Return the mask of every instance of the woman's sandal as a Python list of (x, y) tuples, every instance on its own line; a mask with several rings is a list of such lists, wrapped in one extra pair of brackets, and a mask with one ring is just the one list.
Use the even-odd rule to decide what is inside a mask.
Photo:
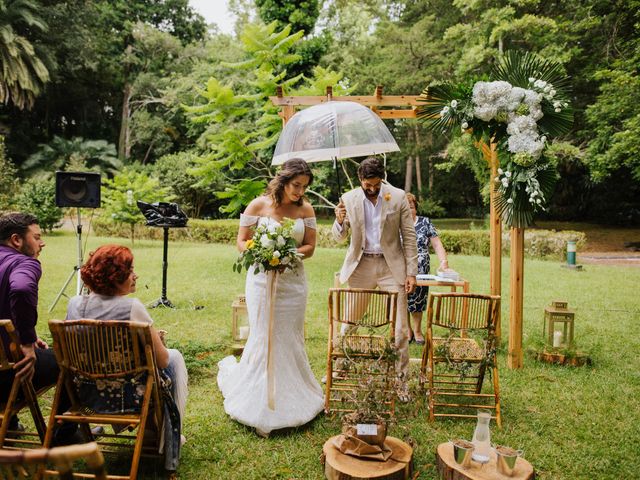
[(255, 428), (255, 431), (257, 435), (263, 438), (269, 438), (270, 432), (267, 432), (257, 428)]

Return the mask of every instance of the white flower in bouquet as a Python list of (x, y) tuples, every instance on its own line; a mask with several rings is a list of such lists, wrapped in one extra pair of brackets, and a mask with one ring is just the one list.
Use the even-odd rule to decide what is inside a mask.
[(452, 108), (456, 108), (458, 104), (457, 100), (452, 100), (450, 104)]
[(276, 242), (276, 245), (279, 247), (281, 247), (285, 245), (286, 243), (286, 241), (282, 235), (278, 235)]
[(265, 233), (260, 236), (260, 244), (265, 248), (271, 248), (274, 246), (275, 242)]
[(277, 250), (276, 249), (273, 253), (273, 258), (277, 258), (279, 259), (281, 257), (281, 253)]

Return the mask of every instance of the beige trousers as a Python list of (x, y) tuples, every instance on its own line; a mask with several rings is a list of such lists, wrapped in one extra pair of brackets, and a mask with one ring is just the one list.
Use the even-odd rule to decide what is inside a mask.
[[(404, 284), (398, 284), (383, 257), (367, 257), (363, 256), (348, 281), (349, 287), (354, 288), (373, 289), (378, 288), (382, 290), (398, 292), (395, 334), (395, 341), (398, 354), (398, 360), (396, 364), (397, 375), (401, 375), (405, 383), (408, 378), (409, 356), (409, 332), (407, 316), (407, 296), (404, 289)], [(341, 333), (346, 334), (348, 325), (343, 324)]]

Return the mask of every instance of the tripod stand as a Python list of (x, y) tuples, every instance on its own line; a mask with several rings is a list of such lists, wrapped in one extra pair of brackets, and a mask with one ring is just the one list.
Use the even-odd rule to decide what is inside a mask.
[(77, 273), (76, 295), (80, 295), (83, 287), (83, 283), (79, 272), (82, 266), (83, 262), (82, 233), (81, 213), (79, 206), (77, 209), (77, 224), (76, 228), (77, 246), (77, 262), (64, 284), (58, 293), (48, 311), (50, 314), (55, 307), (61, 296), (65, 295), (65, 290), (73, 278)]

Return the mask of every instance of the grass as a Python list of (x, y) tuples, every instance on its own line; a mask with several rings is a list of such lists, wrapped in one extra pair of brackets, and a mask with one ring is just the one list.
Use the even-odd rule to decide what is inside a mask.
[[(640, 269), (627, 267), (589, 266), (582, 272), (570, 271), (551, 261), (525, 260), (524, 347), (535, 347), (541, 342), (543, 309), (555, 298), (567, 300), (576, 313), (576, 339), (579, 349), (592, 357), (593, 367), (571, 368), (553, 366), (525, 357), (525, 368), (514, 372), (506, 368), (505, 347), (498, 353), (503, 407), (503, 427), (500, 431), (492, 424), (492, 441), (524, 450), (542, 480), (609, 479), (634, 478), (637, 474), (637, 443), (640, 439), (640, 305), (636, 296), (640, 278)], [(237, 253), (231, 246), (182, 243), (169, 244), (168, 298), (179, 308), (151, 310), (157, 327), (169, 330), (168, 340), (184, 350), (192, 368), (185, 433), (189, 440), (183, 449), (180, 477), (184, 479), (212, 478), (229, 479), (323, 479), (320, 455), (324, 441), (341, 430), (339, 420), (320, 416), (309, 425), (265, 440), (226, 416), (221, 395), (216, 384), (217, 361), (228, 354), (232, 299), (244, 290), (244, 277), (230, 270)], [(430, 424), (422, 401), (399, 407), (397, 424), (390, 433), (397, 437), (414, 439), (417, 444), (413, 462), (420, 479), (437, 479), (433, 454), (437, 445), (454, 437), (471, 438), (476, 422), (467, 420), (445, 420)], [(342, 262), (344, 250), (318, 249), (314, 257), (305, 263), (310, 289), (307, 312), (307, 349), (314, 372), (319, 379), (324, 373), (326, 354), (326, 292)], [(46, 337), (48, 318), (64, 318), (67, 301), (63, 298), (50, 315), (47, 310), (75, 263), (76, 249), (75, 237), (68, 233), (58, 233), (47, 238), (47, 245), (41, 256), (43, 275), (40, 285), (40, 318), (37, 330)], [(147, 304), (161, 296), (162, 242), (140, 241), (133, 246), (139, 278), (137, 296)], [(488, 292), (489, 258), (451, 255), (450, 264), (470, 281), (472, 292)], [(503, 338), (508, 339), (508, 260), (503, 263)], [(108, 242), (123, 243), (123, 239), (88, 238), (88, 250)], [(160, 468), (147, 464), (140, 478), (159, 478)], [(411, 356), (420, 356), (418, 347), (412, 346)], [(111, 460), (109, 470), (119, 470)]]

